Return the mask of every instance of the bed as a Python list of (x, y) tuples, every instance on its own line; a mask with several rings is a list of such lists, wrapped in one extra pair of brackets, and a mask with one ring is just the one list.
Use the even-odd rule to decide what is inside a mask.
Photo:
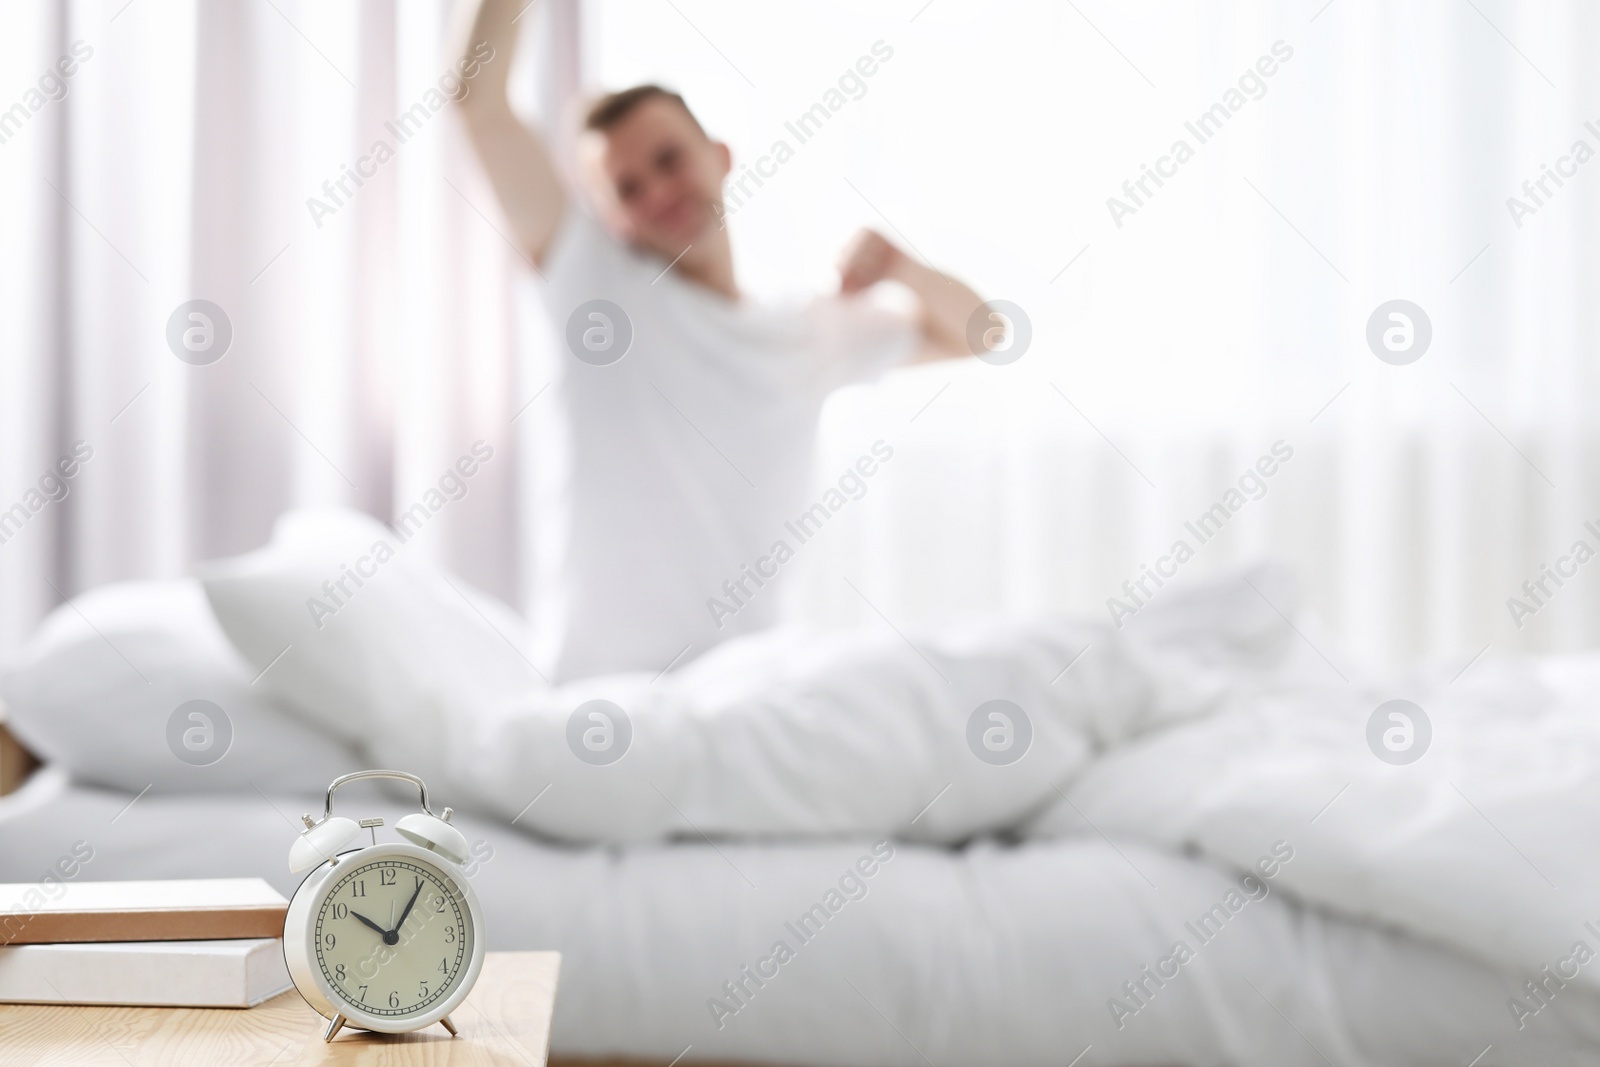
[[(864, 840), (775, 845), (687, 843), (625, 849), (552, 845), (496, 821), (458, 817), (477, 853), (473, 883), (483, 900), (493, 949), (554, 948), (564, 956), (553, 1038), (556, 1062), (749, 1063), (813, 1065), (1136, 1065), (1467, 1064), (1493, 1045), (1483, 1064), (1591, 1064), (1600, 1012), (1592, 998), (1560, 997), (1519, 1033), (1503, 1007), (1525, 976), (1483, 965), (1438, 946), (1292, 904), (1279, 892), (1254, 902), (1203, 947), (1184, 927), (1239, 883), (1237, 874), (1196, 859), (1090, 835), (1027, 845), (978, 840), (956, 850), (899, 844), (866, 883), (870, 888), (802, 942), (789, 930), (875, 843)], [(95, 879), (260, 876), (288, 894), (296, 883), (284, 861), (299, 812), (316, 808), (321, 798), (236, 794), (145, 797), (72, 785), (60, 770), (45, 766), (0, 804), (0, 881), (30, 882), (78, 840), (94, 848), (82, 877)], [(747, 977), (777, 939), (790, 941), (796, 956), (758, 987)], [(1150, 978), (1179, 938), (1192, 943), (1196, 955), (1159, 988)], [(1143, 983), (1145, 1003), (1118, 1025), (1107, 1001), (1138, 1005), (1123, 983)], [(724, 984), (739, 981), (748, 992), (741, 1007), (719, 1019), (707, 1001), (735, 1005)], [(359, 805), (390, 820), (404, 810), (380, 798)]]
[[(266, 550), (193, 582), (105, 587), (58, 609), (0, 675), (18, 734), (46, 763), (0, 803), (0, 880), (30, 882), (79, 841), (93, 849), (87, 879), (260, 875), (288, 893), (287, 847), (333, 775), (361, 766), (396, 766), (422, 775), (437, 803), (453, 805), (474, 849), (471, 876), (487, 911), (490, 947), (559, 949), (564, 958), (552, 1047), (566, 1061), (947, 1067), (1235, 1067), (1592, 1064), (1600, 1060), (1600, 768), (1600, 657), (1481, 661), (1384, 681), (1336, 671), (1280, 575), (1258, 572), (1187, 592), (1167, 591), (1125, 628), (1073, 619), (981, 620), (928, 632), (770, 633), (735, 640), (672, 670), (550, 686), (532, 677), (515, 615), (417, 562), (397, 557), (332, 619), (307, 629), (305, 600), (376, 528), (360, 517), (288, 531)], [(1401, 695), (1432, 725), (1411, 759), (1386, 759), (1372, 724)], [(586, 752), (585, 712), (599, 700), (618, 714), (619, 752)], [(348, 800), (389, 821), (400, 812), (374, 791)]]

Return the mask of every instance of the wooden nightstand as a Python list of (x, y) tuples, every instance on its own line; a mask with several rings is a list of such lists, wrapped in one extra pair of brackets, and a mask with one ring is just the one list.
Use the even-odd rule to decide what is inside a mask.
[(328, 1045), (321, 1040), (326, 1024), (293, 989), (253, 1009), (122, 1008), (39, 1005), (0, 1005), (0, 1059), (10, 1067), (146, 1067), (172, 1067), (360, 1065), (375, 1067), (545, 1067), (560, 957), (554, 952), (489, 952), (473, 992), (453, 1016), (461, 1034), (453, 1039), (438, 1025), (410, 1034), (388, 1036), (346, 1031)]

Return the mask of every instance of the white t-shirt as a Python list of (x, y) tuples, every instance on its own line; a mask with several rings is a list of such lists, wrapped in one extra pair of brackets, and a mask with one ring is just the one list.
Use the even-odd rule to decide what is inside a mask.
[[(625, 247), (580, 210), (569, 210), (547, 258), (541, 292), (558, 339), (553, 403), (537, 415), (546, 431), (535, 456), (537, 564), (533, 610), (543, 655), (554, 681), (631, 670), (656, 672), (699, 655), (721, 640), (772, 624), (778, 608), (776, 580), (746, 590), (733, 615), (711, 609), (713, 597), (732, 605), (724, 586), (769, 551), (802, 509), (820, 406), (833, 387), (874, 376), (909, 356), (917, 333), (909, 321), (862, 296), (822, 298), (784, 310), (728, 299), (665, 269), (663, 263)], [(600, 299), (623, 310), (588, 306)]]

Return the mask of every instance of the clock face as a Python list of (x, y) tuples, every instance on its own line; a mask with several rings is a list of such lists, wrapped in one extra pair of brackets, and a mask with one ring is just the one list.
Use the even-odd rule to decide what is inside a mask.
[(470, 912), (454, 880), (427, 862), (408, 857), (380, 858), (351, 869), (325, 890), (315, 915), (315, 965), (336, 997), (350, 1007), (374, 1016), (401, 1019), (428, 1011), (459, 986), (472, 959), (475, 935)]

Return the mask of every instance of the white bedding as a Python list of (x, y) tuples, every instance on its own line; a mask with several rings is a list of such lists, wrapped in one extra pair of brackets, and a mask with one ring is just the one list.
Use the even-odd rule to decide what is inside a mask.
[[(401, 559), (309, 631), (300, 594), (329, 564), (309, 534), (301, 549), (265, 552), (207, 579), (212, 608), (269, 693), (312, 725), (361, 749), (369, 761), (419, 772), (505, 860), (481, 883), (507, 944), (568, 948), (567, 1048), (673, 1055), (693, 1041), (704, 1057), (828, 1063), (910, 1063), (937, 1048), (947, 1062), (1058, 1063), (1095, 1044), (1095, 1063), (1466, 1063), (1493, 1043), (1493, 1062), (1561, 1063), (1557, 1049), (1584, 1039), (1588, 1062), (1600, 1062), (1600, 906), (1600, 718), (1593, 711), (1600, 659), (1498, 662), (1393, 686), (1344, 679), (1295, 623), (1288, 584), (1270, 571), (1186, 593), (1168, 589), (1124, 629), (1058, 620), (829, 636), (782, 631), (730, 643), (678, 670), (548, 687), (531, 680), (509, 637), (448, 578)], [(159, 828), (95, 878), (165, 864), (168, 874), (219, 874), (217, 855), (265, 875), (299, 827), (255, 794), (272, 783), (240, 782), (238, 796), (192, 801), (152, 793), (113, 821), (122, 797), (74, 790), (5, 825), (16, 855), (54, 860), (68, 824), (108, 849), (148, 818)], [(741, 1011), (714, 1003), (723, 984), (771, 954), (778, 933), (878, 838), (902, 852), (834, 922), (856, 932), (810, 945)], [(1394, 767), (1367, 749), (1367, 716), (1395, 696), (1418, 701), (1434, 723), (1431, 747), (1420, 761)], [(984, 761), (969, 741), (972, 710), (997, 698), (1016, 702), (1032, 727), (1025, 757), (1004, 766)], [(596, 766), (569, 747), (574, 711), (597, 698), (625, 708), (633, 737), (621, 760)], [(533, 845), (511, 822), (570, 846)], [(1141, 968), (1174, 968), (1158, 990)], [(1216, 943), (1193, 925), (1210, 914)]]
[[(1237, 581), (1190, 595), (1175, 593), (1128, 631), (1066, 619), (976, 623), (906, 636), (892, 630), (822, 634), (783, 629), (731, 641), (672, 673), (614, 675), (553, 687), (513, 685), (492, 693), (478, 676), (460, 686), (433, 661), (386, 658), (383, 689), (404, 697), (353, 701), (365, 709), (359, 730), (350, 731), (352, 700), (332, 683), (354, 673), (297, 646), (295, 686), (282, 694), (325, 732), (351, 738), (376, 765), (403, 766), (466, 797), (465, 806), (522, 822), (564, 840), (636, 843), (692, 835), (769, 838), (887, 835), (942, 844), (1017, 824), (1058, 798), (1055, 786), (1084, 769), (1099, 750), (1171, 723), (1215, 713), (1275, 676), (1291, 635), (1285, 621), (1246, 584)], [(1022, 760), (1002, 767), (984, 763), (968, 745), (968, 718), (979, 705), (998, 699), (1014, 702), (1031, 721), (1031, 744)], [(573, 712), (592, 700), (606, 700), (626, 712), (633, 736), (623, 758), (595, 767), (573, 756), (568, 733)], [(362, 643), (383, 643), (377, 623), (357, 628), (359, 602), (337, 620), (341, 645), (355, 658)], [(286, 629), (247, 642), (265, 667), (295, 634)], [(1257, 573), (1254, 582), (1279, 594), (1279, 576)], [(291, 614), (282, 596), (274, 607), (255, 602), (257, 612)], [(232, 635), (239, 610), (219, 613)], [(328, 630), (299, 640), (305, 646), (330, 636)], [(307, 679), (325, 669), (326, 686)], [(270, 688), (281, 667), (262, 678)]]
[[(1481, 1064), (1590, 1064), (1600, 1035), (1600, 1004), (1585, 994), (1562, 995), (1519, 1034), (1502, 1008), (1520, 979), (1439, 948), (1293, 905), (1276, 885), (1304, 854), (1283, 865), (1264, 900), (1250, 903), (1203, 948), (1184, 926), (1238, 886), (1238, 876), (1197, 860), (1092, 836), (1007, 847), (986, 843), (955, 851), (903, 844), (863, 882), (868, 888), (802, 945), (786, 929), (873, 848), (869, 840), (770, 845), (732, 843), (614, 848), (550, 846), (497, 823), (462, 816), (459, 821), (479, 856), (472, 877), (486, 909), (492, 948), (557, 948), (564, 953), (553, 1046), (566, 1054), (625, 1054), (664, 1064), (692, 1045), (685, 1062), (722, 1059), (823, 1065), (1061, 1067), (1092, 1045), (1078, 1064), (1268, 1067), (1467, 1064), (1492, 1044)], [(79, 839), (95, 848), (82, 878), (263, 876), (288, 893), (295, 883), (284, 862), (296, 815), (320, 805), (320, 798), (143, 796), (72, 787), (47, 770), (20, 795), (0, 801), (0, 881), (29, 881)], [(1157, 966), (1179, 938), (1198, 950), (1119, 1030), (1106, 1003), (1146, 965)], [(788, 939), (796, 954), (719, 1029), (706, 1002), (768, 954), (775, 939)], [(404, 809), (346, 790), (340, 804), (387, 817)]]
[[(1168, 849), (1190, 846), (1242, 869), (1279, 838), (1300, 846), (1303, 860), (1284, 871), (1284, 886), (1302, 900), (1360, 920), (1383, 922), (1532, 976), (1550, 965), (1561, 980), (1600, 993), (1600, 966), (1573, 957), (1600, 954), (1600, 908), (1591, 895), (1600, 879), (1600, 720), (1593, 695), (1600, 666), (1485, 660), (1459, 677), (1420, 677), (1396, 687), (1345, 679), (1293, 622), (1289, 582), (1267, 570), (1189, 592), (1167, 591), (1123, 629), (1056, 619), (937, 630), (818, 636), (779, 631), (730, 643), (665, 676), (626, 675), (487, 695), (481, 686), (458, 693), (396, 663), (386, 684), (410, 692), (366, 725), (361, 741), (375, 762), (410, 767), (478, 809), (567, 840), (636, 843), (691, 837), (745, 840), (877, 836), (947, 845), (999, 831), (1040, 839), (1089, 828)], [(1401, 696), (1420, 702), (1434, 724), (1431, 747), (1417, 763), (1391, 766), (1368, 749), (1367, 718), (1380, 703)], [(996, 697), (1016, 702), (1031, 721), (1032, 746), (1018, 763), (991, 766), (969, 748), (968, 715)], [(632, 745), (617, 763), (591, 767), (569, 749), (569, 716), (596, 697), (625, 708), (632, 725)], [(304, 711), (331, 731), (344, 712), (342, 703)]]
[[(1194, 847), (1227, 863), (1248, 863), (1266, 839), (1288, 838), (1301, 856), (1281, 874), (1283, 888), (1309, 902), (1361, 919), (1387, 923), (1536, 976), (1547, 964), (1564, 982), (1600, 991), (1600, 965), (1574, 959), (1576, 944), (1600, 951), (1600, 655), (1525, 662), (1486, 660), (1452, 683), (1449, 675), (1418, 677), (1396, 690), (1342, 683), (1323, 666), (1324, 684), (1307, 679), (1219, 715), (1151, 735), (1103, 757), (1067, 790), (1067, 797), (1029, 826), (1033, 835), (1069, 831), (1089, 820), (1103, 830), (1163, 847)], [(1432, 723), (1432, 744), (1420, 761), (1399, 767), (1377, 760), (1367, 746), (1364, 728), (1375, 706), (1398, 695), (1423, 706)], [(1521, 1002), (1531, 1011), (1540, 1002), (1524, 994)]]

